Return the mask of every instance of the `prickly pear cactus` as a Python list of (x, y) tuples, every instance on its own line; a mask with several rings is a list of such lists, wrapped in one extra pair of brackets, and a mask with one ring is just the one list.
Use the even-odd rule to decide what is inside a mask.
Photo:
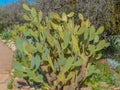
[(62, 13), (63, 14), (59, 15), (56, 13), (51, 13), (44, 19), (42, 18), (43, 14), (40, 10), (40, 12), (35, 12), (37, 11), (33, 8), (29, 8), (27, 5), (23, 4), (24, 9), (28, 11), (29, 15), (25, 14), (24, 17), (29, 23), (23, 25), (18, 27), (19, 32), (18, 34), (17, 29), (11, 33), (18, 36), (14, 38), (16, 41), (17, 50), (20, 52), (21, 58), (16, 58), (16, 59), (13, 63), (13, 68), (15, 69), (14, 73), (14, 77), (22, 77), (26, 79), (27, 81), (32, 83), (35, 82), (40, 83), (42, 90), (62, 90), (60, 89), (67, 90), (69, 89), (74, 90), (79, 89), (80, 84), (89, 76), (98, 71), (92, 64), (95, 59), (99, 59), (101, 57), (101, 53), (99, 51), (108, 46), (109, 44), (104, 41), (106, 40), (100, 40), (99, 35), (103, 32), (104, 28), (105, 27), (101, 27), (96, 30), (94, 26), (90, 24), (90, 23), (89, 19), (85, 20), (81, 13), (80, 15), (79, 13), (78, 17), (81, 21), (80, 25), (74, 23), (74, 12), (68, 13), (70, 14)]

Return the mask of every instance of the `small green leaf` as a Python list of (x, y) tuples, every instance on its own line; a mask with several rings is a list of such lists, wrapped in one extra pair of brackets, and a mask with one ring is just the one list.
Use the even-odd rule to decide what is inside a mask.
[(66, 84), (68, 80), (69, 81), (75, 74), (75, 72), (71, 71), (68, 75), (66, 79), (65, 78), (65, 82)]
[(21, 64), (17, 61), (13, 61), (12, 66), (13, 64), (14, 69), (19, 70), (17, 71), (25, 72), (25, 70)]
[(74, 12), (70, 12), (67, 16), (69, 17), (73, 17), (74, 16)]
[(30, 11), (30, 8), (25, 4), (23, 4), (23, 8), (28, 11)]
[(39, 11), (39, 23), (42, 19), (43, 14), (42, 11)]
[(23, 50), (22, 51), (23, 45), (22, 46), (23, 42), (23, 38), (17, 38), (16, 42), (16, 46), (18, 50), (22, 52)]
[(32, 8), (31, 10), (31, 14), (34, 19), (37, 15), (37, 13), (35, 9), (36, 8)]
[(96, 51), (98, 51), (104, 48), (105, 44), (105, 40), (103, 40), (99, 42), (96, 47)]
[(62, 13), (62, 20), (66, 22), (67, 22), (67, 15), (64, 13)]
[(87, 76), (89, 76), (93, 74), (95, 70), (95, 69), (94, 65), (88, 64), (87, 69)]
[(58, 82), (62, 82), (63, 83), (65, 79), (65, 75), (62, 71), (62, 73), (59, 73), (58, 77), (56, 78), (58, 78)]
[(51, 22), (51, 25), (53, 29), (57, 30), (58, 29), (58, 25), (53, 22)]
[(105, 40), (103, 40), (99, 42), (96, 47), (95, 51), (97, 51), (101, 50), (105, 47), (108, 47), (109, 45), (109, 43), (106, 43)]
[(88, 18), (85, 22), (87, 30), (88, 30), (88, 29), (90, 26), (90, 20)]
[(68, 32), (64, 32), (64, 37), (63, 38), (64, 44), (64, 48), (62, 49), (64, 49), (68, 46), (69, 42), (69, 33)]
[(102, 53), (98, 53), (100, 54), (97, 54), (96, 59), (100, 59), (102, 57)]
[(103, 33), (104, 29), (104, 27), (102, 26), (100, 27), (99, 27), (96, 33), (96, 34), (100, 35), (99, 34)]
[(31, 68), (32, 70), (35, 66), (35, 62), (34, 57), (32, 57), (31, 62), (30, 70)]
[(99, 74), (100, 72), (101, 71), (97, 69), (96, 70), (95, 65), (91, 65), (90, 62), (87, 67), (87, 77), (92, 75), (93, 74)]
[(72, 65), (77, 67), (82, 65), (83, 64), (83, 60), (81, 59), (80, 59), (74, 63), (74, 64)]
[(68, 19), (68, 26), (67, 24), (68, 30), (72, 31), (70, 30), (72, 30), (73, 33), (75, 31), (73, 30), (75, 26), (74, 23), (73, 19)]
[(22, 47), (23, 53), (27, 55), (29, 54), (29, 53), (26, 48), (26, 46), (29, 44), (27, 42), (23, 42)]
[(37, 50), (35, 46), (31, 44), (27, 44), (26, 46), (25, 44), (25, 50), (30, 53), (35, 53)]
[(42, 61), (39, 56), (40, 55), (35, 55), (37, 56), (32, 57), (31, 62), (31, 67), (29, 68), (33, 69), (35, 66), (35, 70), (37, 70), (39, 68)]
[(54, 68), (57, 70), (59, 67), (59, 65), (57, 60), (55, 60), (54, 63)]
[(77, 38), (74, 36), (72, 36), (72, 46), (75, 53), (79, 51), (78, 42)]
[(55, 45), (57, 49), (58, 54), (60, 55), (61, 51), (62, 51), (61, 48), (60, 44), (58, 40), (55, 40)]
[(80, 27), (81, 26), (77, 25), (75, 26), (73, 32), (74, 30), (74, 34), (78, 34), (78, 32), (77, 32)]
[(94, 52), (95, 54), (95, 45), (90, 45), (89, 43), (88, 49), (90, 53), (89, 56), (93, 55)]
[(73, 58), (68, 58), (66, 61), (66, 62), (63, 68), (63, 72), (66, 73), (68, 70), (69, 72), (69, 70), (71, 67), (73, 62)]
[(100, 36), (96, 35), (94, 37), (94, 43), (97, 43), (99, 41), (99, 37)]
[(62, 40), (64, 37), (63, 31), (59, 31), (59, 35)]
[(13, 86), (14, 80), (10, 80), (7, 86), (8, 89), (12, 90)]
[(53, 47), (54, 45), (54, 38), (51, 34), (47, 34), (47, 40), (49, 44)]
[(38, 54), (37, 56), (36, 54), (35, 59), (36, 70), (39, 68), (42, 60), (40, 58)]
[(31, 20), (29, 16), (28, 18), (28, 15), (23, 15), (23, 18), (28, 21), (30, 21)]
[(83, 15), (80, 13), (78, 15), (80, 20), (82, 20), (83, 22), (84, 18)]
[(83, 23), (78, 31), (78, 35), (79, 35), (83, 34), (86, 30), (86, 25), (84, 24)]
[(43, 45), (42, 44), (37, 42), (36, 45), (37, 50), (41, 53), (43, 52), (43, 48), (42, 50)]
[(48, 56), (48, 61), (53, 71), (55, 71), (55, 70), (52, 60), (50, 56)]
[(90, 41), (94, 40), (95, 36), (95, 28), (96, 27), (92, 26), (89, 28), (90, 32), (89, 41)]
[(65, 65), (66, 59), (63, 54), (60, 54), (60, 59), (59, 57), (58, 62), (59, 66), (61, 66)]
[(86, 30), (84, 33), (84, 40), (87, 40), (88, 38), (89, 32)]
[(52, 18), (60, 22), (61, 21), (63, 21), (57, 13), (52, 12), (50, 15), (51, 17)]
[(27, 75), (27, 74), (21, 71), (15, 70), (14, 72), (14, 76), (21, 78), (28, 76)]
[(36, 82), (42, 82), (42, 80), (39, 80), (39, 79), (35, 73), (35, 72), (29, 69), (25, 70), (27, 71), (27, 76), (28, 76), (30, 80), (32, 80)]

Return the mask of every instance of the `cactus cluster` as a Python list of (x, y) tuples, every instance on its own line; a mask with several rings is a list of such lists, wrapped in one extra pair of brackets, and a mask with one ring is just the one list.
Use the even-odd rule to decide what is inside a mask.
[(23, 4), (23, 8), (29, 13), (23, 16), (26, 21), (29, 22), (21, 26), (17, 26), (17, 29), (11, 31), (12, 35), (14, 35), (13, 38), (16, 42), (17, 51), (20, 52), (21, 58), (15, 58), (17, 59), (13, 61), (13, 68), (15, 69), (14, 73), (14, 77), (20, 77), (24, 78), (29, 82), (35, 82), (40, 83), (42, 90), (73, 90), (79, 90), (80, 86), (80, 85), (86, 78), (94, 73), (97, 73), (98, 71), (93, 64), (92, 64), (94, 60), (101, 58), (101, 54), (100, 50), (101, 50), (109, 45), (109, 43), (106, 43), (105, 40), (100, 40), (99, 35), (103, 32), (104, 28), (102, 26), (96, 30), (94, 26), (90, 24), (90, 23), (89, 19), (85, 20), (84, 19), (83, 15), (79, 13), (78, 18), (80, 19), (81, 23), (79, 24), (75, 24), (74, 19), (74, 12), (68, 13), (70, 14), (62, 13), (63, 14), (59, 15), (56, 13), (52, 12), (47, 16), (43, 19), (43, 15), (42, 11), (37, 12), (34, 8), (29, 8), (27, 5)]

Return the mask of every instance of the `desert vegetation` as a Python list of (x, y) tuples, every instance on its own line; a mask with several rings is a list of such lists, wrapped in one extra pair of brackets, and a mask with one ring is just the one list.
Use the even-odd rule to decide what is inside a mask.
[(35, 0), (31, 1), (25, 0), (19, 0), (18, 3), (14, 3), (9, 5), (4, 6), (0, 6), (0, 30), (1, 34), (0, 35), (1, 39), (5, 40), (5, 42), (12, 41), (14, 45), (14, 54), (13, 67), (11, 71), (12, 79), (10, 83), (8, 84), (8, 88), (11, 89), (15, 87), (14, 84), (16, 78), (24, 79), (27, 85), (31, 88), (42, 90), (103, 90), (111, 90), (115, 88), (120, 88), (120, 7), (119, 9), (120, 4), (119, 0)]

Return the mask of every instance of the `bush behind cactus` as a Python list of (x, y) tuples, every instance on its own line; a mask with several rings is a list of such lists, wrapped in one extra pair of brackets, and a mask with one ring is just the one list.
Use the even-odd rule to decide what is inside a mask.
[(108, 46), (108, 51), (112, 53), (112, 54), (116, 54), (120, 55), (120, 35), (111, 35), (113, 36), (109, 36), (107, 39), (107, 40), (110, 44), (109, 48)]

